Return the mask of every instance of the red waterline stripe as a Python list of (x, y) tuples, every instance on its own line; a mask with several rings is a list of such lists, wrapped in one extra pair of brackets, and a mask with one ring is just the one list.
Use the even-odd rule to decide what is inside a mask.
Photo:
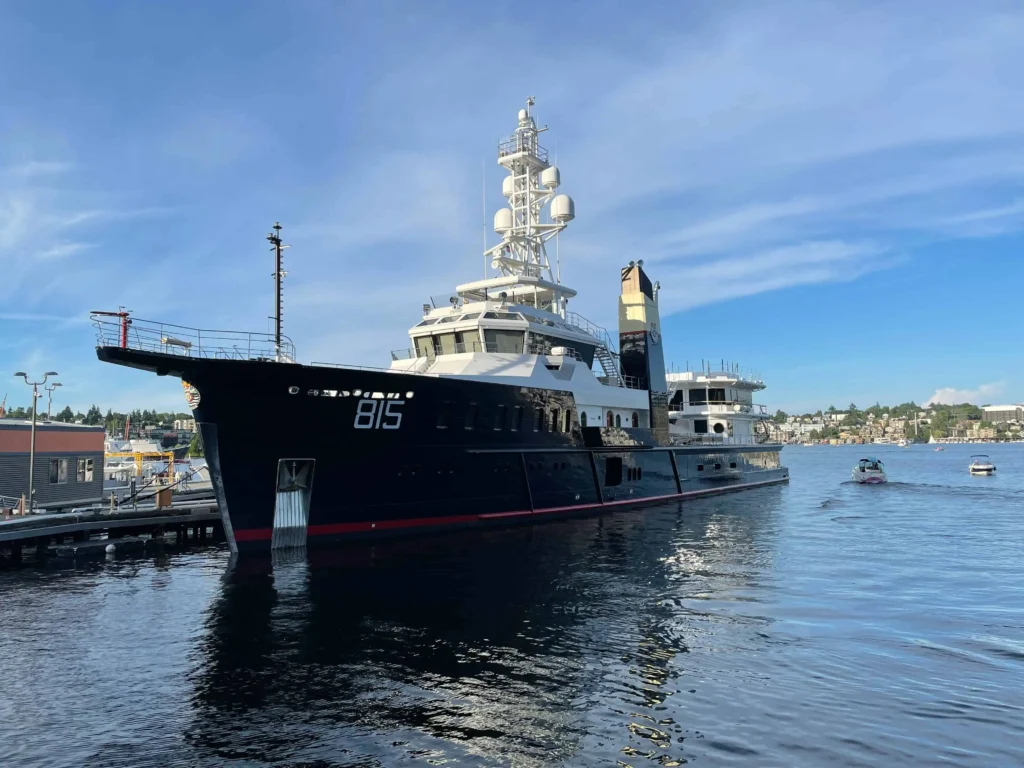
[[(311, 536), (386, 530), (470, 522), (496, 518), (576, 511), (580, 510), (675, 499), (698, 495), (709, 495), (747, 487), (763, 485), (765, 483), (745, 483), (717, 488), (656, 496), (630, 498), (599, 503), (592, 503), (534, 510), (521, 510), (508, 512), (450, 516), (427, 518), (415, 518), (370, 522), (362, 522), (327, 524), (309, 526), (307, 533)], [(272, 539), (272, 528), (234, 530), (236, 541), (258, 541)]]

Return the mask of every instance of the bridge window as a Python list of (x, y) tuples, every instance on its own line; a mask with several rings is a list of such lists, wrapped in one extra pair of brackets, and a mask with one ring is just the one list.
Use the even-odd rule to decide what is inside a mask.
[(698, 434), (704, 434), (708, 433), (708, 419), (694, 419), (694, 432)]

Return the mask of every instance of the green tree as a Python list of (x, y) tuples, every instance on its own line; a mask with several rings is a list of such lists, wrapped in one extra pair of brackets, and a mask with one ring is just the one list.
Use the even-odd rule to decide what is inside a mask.
[(193, 436), (190, 443), (188, 454), (191, 457), (204, 457), (204, 450), (199, 432), (196, 432)]
[(782, 424), (785, 423), (789, 415), (780, 409), (776, 413), (773, 418), (774, 423)]
[(94, 425), (98, 425), (103, 423), (103, 416), (98, 406), (94, 404), (89, 409), (83, 420), (83, 424)]
[(65, 406), (55, 417), (55, 420), (67, 423), (73, 422), (74, 418), (74, 414), (69, 406)]

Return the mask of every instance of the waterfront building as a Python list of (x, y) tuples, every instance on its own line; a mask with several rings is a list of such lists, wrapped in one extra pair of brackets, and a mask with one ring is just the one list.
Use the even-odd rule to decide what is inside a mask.
[[(36, 509), (54, 510), (101, 502), (103, 492), (104, 427), (43, 421), (36, 424), (36, 439), (33, 478)], [(31, 421), (22, 419), (0, 419), (0, 507), (11, 510), (23, 496), (28, 495), (31, 443)]]

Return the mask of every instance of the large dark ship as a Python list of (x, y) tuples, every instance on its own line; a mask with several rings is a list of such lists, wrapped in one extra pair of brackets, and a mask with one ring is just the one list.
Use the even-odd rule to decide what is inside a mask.
[[(298, 546), (347, 538), (540, 520), (619, 509), (648, 501), (684, 498), (786, 482), (789, 477), (763, 419), (751, 418), (750, 388), (720, 386), (711, 394), (707, 376), (695, 381), (690, 403), (719, 406), (710, 420), (678, 418), (688, 408), (674, 381), (672, 414), (658, 319), (658, 290), (638, 260), (622, 267), (618, 343), (604, 330), (567, 309), (576, 292), (561, 283), (558, 265), (553, 272), (545, 245), (575, 218), (573, 199), (557, 193), (561, 176), (540, 145), (529, 99), (513, 135), (499, 145), (498, 163), (508, 171), (502, 190), (509, 203), (494, 216), (501, 242), (486, 252), (495, 276), (460, 285), (448, 300), (423, 304), (423, 316), (409, 331), (410, 347), (393, 353), (389, 370), (296, 361), (294, 346), (280, 331), (281, 244), (279, 227), (268, 237), (277, 253), (277, 321), (274, 335), (191, 329), (136, 319), (123, 312), (95, 313), (100, 360), (181, 378), (200, 431), (230, 546), (233, 551)], [(251, 417), (255, 413), (281, 414), (271, 430)], [(747, 427), (737, 435), (730, 413)]]

